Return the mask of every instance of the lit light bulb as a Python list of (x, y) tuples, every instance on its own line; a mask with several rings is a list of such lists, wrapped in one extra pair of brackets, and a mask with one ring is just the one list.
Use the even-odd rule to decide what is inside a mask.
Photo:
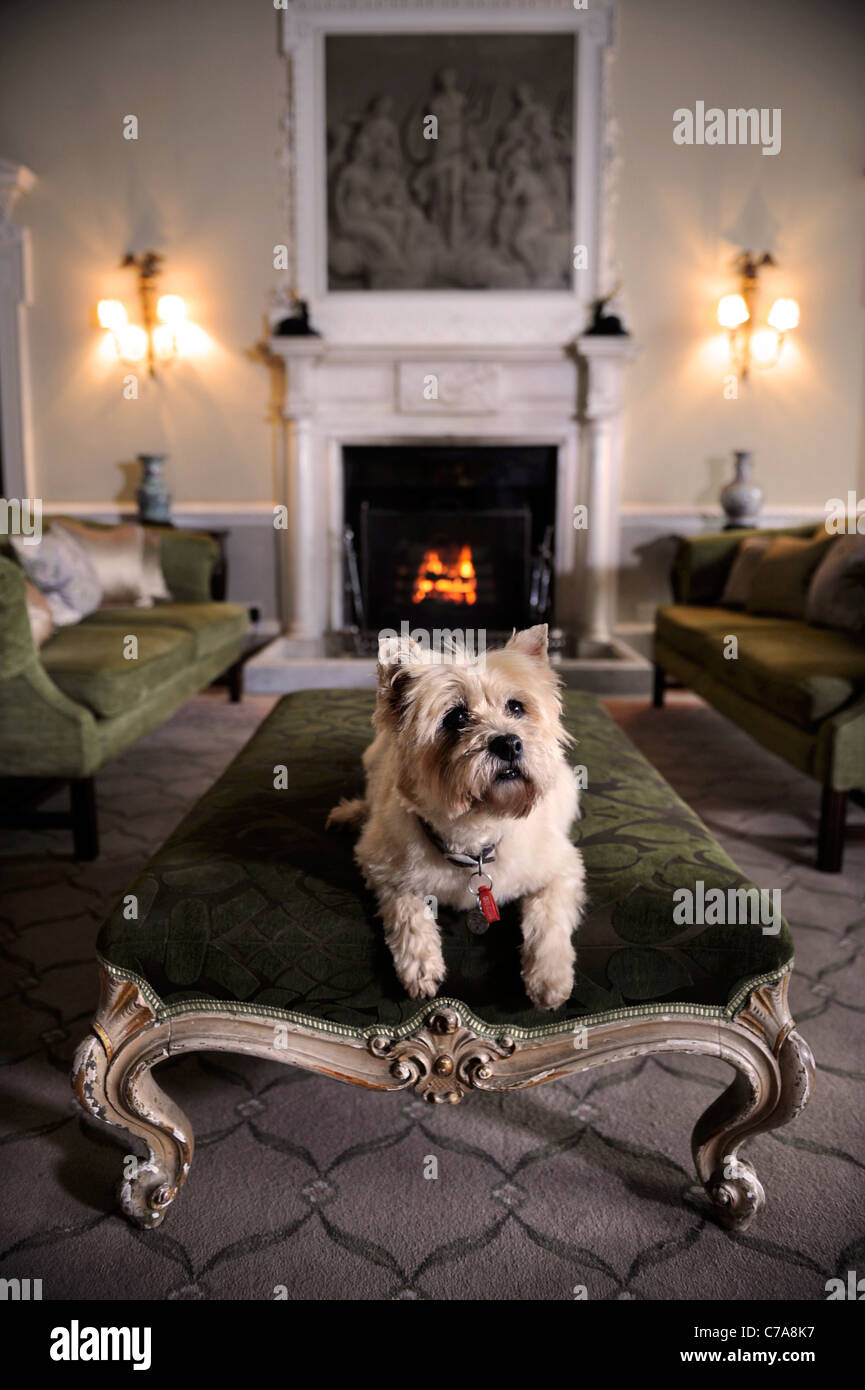
[(762, 328), (751, 337), (751, 355), (756, 364), (763, 367), (772, 365), (777, 361), (780, 345), (778, 332), (773, 328)]
[(163, 324), (175, 324), (186, 318), (187, 310), (184, 300), (180, 296), (174, 295), (162, 295), (159, 300), (157, 306), (157, 315)]
[(108, 331), (102, 337), (99, 350), (102, 360), (106, 362), (115, 363), (120, 360), (120, 353), (118, 341), (116, 333)]
[(181, 356), (197, 356), (207, 353), (211, 346), (211, 340), (208, 334), (197, 325), (187, 320), (183, 320), (175, 325), (173, 330), (177, 345), (177, 350)]
[(725, 296), (719, 301), (717, 313), (718, 322), (722, 327), (732, 330), (737, 328), (749, 319), (750, 315), (744, 299), (741, 295), (735, 294)]
[(113, 332), (117, 332), (127, 324), (127, 316), (125, 308), (121, 302), (113, 300), (101, 300), (97, 307), (98, 321), (102, 327)]
[(147, 352), (147, 335), (143, 328), (136, 325), (125, 324), (117, 333), (120, 352), (123, 359), (129, 361), (138, 361), (144, 358)]
[(164, 323), (155, 328), (153, 332), (154, 349), (160, 358), (171, 358), (177, 350), (175, 332), (171, 324)]
[(792, 298), (779, 298), (771, 307), (768, 317), (768, 323), (781, 334), (795, 328), (798, 324), (800, 315), (798, 303)]

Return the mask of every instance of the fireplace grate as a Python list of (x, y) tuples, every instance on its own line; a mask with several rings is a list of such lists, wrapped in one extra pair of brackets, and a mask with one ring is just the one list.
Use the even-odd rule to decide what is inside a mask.
[(530, 595), (530, 550), (531, 516), (527, 508), (463, 512), (405, 512), (362, 505), (360, 575), (365, 626), (374, 632), (383, 628), (399, 629), (403, 620), (422, 628), (440, 627), (505, 630), (526, 621)]

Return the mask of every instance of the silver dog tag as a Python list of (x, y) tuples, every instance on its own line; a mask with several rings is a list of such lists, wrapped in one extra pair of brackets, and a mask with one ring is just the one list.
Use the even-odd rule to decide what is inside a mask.
[(467, 911), (467, 924), (469, 929), (473, 934), (478, 935), (484, 934), (488, 929), (490, 925), (482, 911), (478, 907)]

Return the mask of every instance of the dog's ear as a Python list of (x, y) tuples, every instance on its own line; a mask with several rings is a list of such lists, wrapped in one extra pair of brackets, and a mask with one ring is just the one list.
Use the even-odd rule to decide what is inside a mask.
[(423, 657), (422, 648), (411, 638), (405, 635), (390, 634), (379, 638), (377, 677), (377, 708), (381, 717), (394, 728), (398, 728), (405, 710), (414, 672)]
[(391, 630), (379, 636), (378, 645), (378, 659), (379, 669), (386, 669), (398, 665), (409, 665), (424, 661), (423, 649), (417, 641), (405, 632), (398, 635)]
[(519, 651), (524, 654), (544, 662), (548, 662), (548, 624), (539, 624), (519, 632), (515, 631), (506, 644), (506, 649)]

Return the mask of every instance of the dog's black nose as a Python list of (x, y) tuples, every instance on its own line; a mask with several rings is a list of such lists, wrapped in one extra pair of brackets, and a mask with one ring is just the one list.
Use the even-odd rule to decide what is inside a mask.
[(490, 741), (488, 748), (497, 758), (506, 763), (513, 763), (521, 756), (523, 747), (521, 739), (513, 733), (497, 736)]

